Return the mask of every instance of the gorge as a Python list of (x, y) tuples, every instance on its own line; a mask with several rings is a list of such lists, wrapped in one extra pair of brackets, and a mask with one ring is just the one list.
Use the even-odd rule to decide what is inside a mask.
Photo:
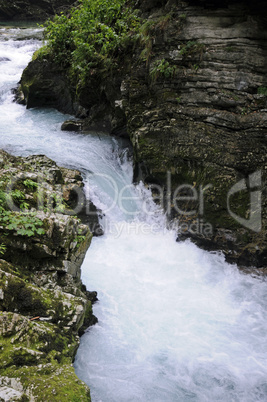
[[(17, 40), (11, 29), (1, 29), (10, 39), (1, 41), (2, 56), (11, 61), (9, 70), (4, 65), (8, 60), (1, 60), (1, 133), (0, 148), (13, 154), (34, 159), (29, 155), (43, 154), (65, 168), (78, 169), (82, 174), (85, 192), (100, 210), (104, 236), (94, 237), (82, 265), (82, 280), (87, 287), (98, 292), (99, 302), (93, 306), (99, 322), (83, 335), (74, 364), (78, 377), (90, 386), (92, 401), (197, 401), (230, 400), (251, 402), (266, 400), (266, 280), (264, 275), (266, 266), (266, 98), (266, 76), (265, 18), (256, 2), (252, 8), (244, 3), (217, 5), (213, 2), (181, 2), (164, 4), (144, 1), (138, 4), (149, 23), (144, 32), (149, 44), (144, 50), (151, 51), (149, 63), (139, 61), (144, 45), (125, 55), (126, 63), (110, 77), (93, 76), (77, 93), (71, 87), (66, 74), (49, 60), (36, 58), (23, 72), (19, 100), (28, 107), (13, 102), (14, 96), (11, 92), (39, 43), (31, 39)], [(46, 378), (47, 385), (52, 380), (53, 400), (65, 400), (60, 391), (63, 374), (61, 370), (58, 380)], [(67, 119), (73, 119), (83, 131), (60, 131), (61, 124)], [(178, 240), (190, 239), (212, 252), (203, 251), (189, 240), (177, 242), (177, 218), (181, 227), (191, 229), (178, 234)], [(80, 386), (68, 400), (89, 400)], [(38, 400), (50, 400), (43, 394), (32, 394), (29, 388), (24, 387), (25, 396)], [(228, 205), (233, 187), (239, 183), (236, 199)], [(255, 217), (259, 217), (250, 228), (251, 209)], [(12, 381), (1, 384), (12, 389)], [(69, 385), (75, 377), (68, 373)], [(53, 107), (70, 115), (58, 113)], [(250, 198), (249, 188), (256, 198)], [(180, 186), (181, 193), (174, 192)]]

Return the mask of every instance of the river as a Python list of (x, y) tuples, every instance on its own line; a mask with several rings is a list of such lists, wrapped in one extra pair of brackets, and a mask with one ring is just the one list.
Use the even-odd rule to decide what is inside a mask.
[(28, 109), (13, 102), (11, 90), (19, 80), (23, 69), (31, 59), (32, 54), (40, 45), (40, 41), (31, 38), (33, 29), (23, 30), (0, 27), (0, 147), (16, 155), (45, 154), (59, 164), (81, 170), (86, 183), (86, 190), (96, 205), (106, 213), (101, 223), (105, 226), (105, 236), (94, 238), (82, 267), (82, 278), (89, 290), (97, 290), (99, 302), (94, 305), (94, 312), (100, 321), (83, 335), (74, 364), (78, 376), (90, 386), (93, 402), (191, 402), (217, 401), (254, 402), (267, 400), (267, 286), (265, 278), (244, 274), (235, 266), (227, 264), (220, 253), (207, 253), (189, 242), (177, 243), (175, 232), (166, 229), (164, 215), (151, 199), (150, 192), (142, 185), (132, 186), (132, 161), (123, 147), (123, 143), (111, 137), (92, 133), (81, 134), (60, 131), (61, 123), (69, 117), (51, 109)]

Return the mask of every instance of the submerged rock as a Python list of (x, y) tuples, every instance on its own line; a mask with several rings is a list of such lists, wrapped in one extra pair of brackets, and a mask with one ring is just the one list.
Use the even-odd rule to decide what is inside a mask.
[(6, 57), (0, 57), (0, 62), (5, 62), (10, 61), (10, 59)]
[(92, 311), (92, 302), (97, 300), (96, 292), (88, 292), (80, 280), (80, 267), (92, 238), (88, 225), (85, 225), (73, 214), (83, 208), (80, 204), (83, 184), (80, 172), (58, 167), (51, 159), (40, 155), (23, 158), (12, 156), (1, 150), (0, 155), (0, 206), (1, 210), (0, 225), (0, 250), (3, 258), (0, 262), (0, 347), (1, 351), (0, 392), (2, 399), (9, 400), (71, 400), (75, 397), (83, 401), (90, 401), (90, 392), (88, 387), (76, 377), (71, 364), (79, 344), (79, 335), (89, 326), (95, 324), (97, 320)]
[(81, 130), (82, 128), (82, 123), (81, 121), (71, 120), (67, 120), (62, 124), (61, 129), (61, 130), (66, 131), (77, 131), (77, 132)]

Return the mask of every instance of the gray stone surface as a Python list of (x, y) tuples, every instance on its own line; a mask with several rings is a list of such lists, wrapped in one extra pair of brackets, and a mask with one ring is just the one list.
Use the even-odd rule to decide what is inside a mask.
[(0, 401), (10, 402), (18, 400), (22, 397), (23, 394), (20, 392), (15, 390), (15, 389), (4, 386), (5, 387), (0, 387)]

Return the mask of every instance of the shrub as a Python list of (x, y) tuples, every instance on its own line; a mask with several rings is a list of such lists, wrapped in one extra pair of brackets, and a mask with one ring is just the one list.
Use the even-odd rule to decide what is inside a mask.
[(64, 68), (68, 68), (73, 75), (78, 75), (79, 79), (84, 79), (91, 69), (102, 65), (111, 66), (111, 59), (116, 58), (121, 51), (126, 49), (133, 41), (135, 37), (135, 28), (139, 25), (139, 20), (136, 13), (129, 7), (124, 6), (125, 0), (79, 0), (78, 6), (72, 8), (68, 16), (62, 13), (46, 23), (45, 32), (45, 38), (47, 42), (47, 51), (53, 55), (53, 60)]

